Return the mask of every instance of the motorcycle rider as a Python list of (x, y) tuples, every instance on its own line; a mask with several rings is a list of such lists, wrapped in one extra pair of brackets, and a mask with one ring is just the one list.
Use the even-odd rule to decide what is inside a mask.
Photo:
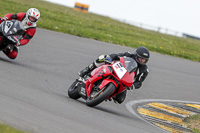
[[(128, 89), (134, 89), (132, 88), (138, 89), (142, 86), (142, 82), (144, 81), (147, 76), (149, 72), (148, 68), (146, 64), (148, 61), (150, 57), (150, 53), (147, 48), (141, 46), (137, 48), (134, 54), (133, 54), (129, 52), (120, 53), (116, 54), (104, 55), (98, 56), (100, 57), (91, 64), (89, 66), (82, 70), (78, 73), (81, 78), (82, 76), (82, 78), (89, 74), (96, 68), (100, 66), (105, 64), (105, 63), (113, 61), (119, 60), (121, 59), (119, 58), (124, 56), (133, 58), (137, 63), (138, 64), (138, 68), (136, 71), (135, 81), (134, 81), (133, 85)], [(116, 96), (117, 97), (113, 98), (114, 101), (119, 103), (120, 104), (125, 100), (126, 94), (126, 90), (124, 91)], [(107, 60), (111, 58), (111, 61)]]
[[(18, 53), (19, 46), (23, 46), (26, 45), (35, 34), (36, 30), (36, 23), (40, 17), (40, 13), (38, 9), (34, 8), (30, 8), (26, 13), (8, 14), (1, 18), (0, 16), (0, 23), (7, 20), (16, 20), (20, 21), (20, 26), (24, 31), (23, 37), (20, 40), (18, 44), (14, 45), (14, 47), (11, 47), (9, 44), (5, 50), (3, 50), (4, 54), (5, 54), (11, 59), (15, 59), (17, 57)], [(0, 36), (0, 45), (2, 40)]]

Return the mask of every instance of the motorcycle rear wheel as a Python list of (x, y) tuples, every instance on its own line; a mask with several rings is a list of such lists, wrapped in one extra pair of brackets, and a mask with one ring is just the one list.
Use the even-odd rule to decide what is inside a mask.
[(92, 107), (93, 107), (101, 103), (102, 102), (109, 96), (113, 93), (116, 88), (116, 86), (112, 83), (110, 83), (99, 95), (94, 98), (91, 97), (92, 92), (90, 95), (86, 100), (86, 105)]
[[(68, 96), (73, 99), (77, 99), (81, 97), (78, 92), (78, 87), (79, 83), (80, 82), (76, 81), (68, 88)], [(77, 86), (77, 84), (78, 84), (78, 85)]]

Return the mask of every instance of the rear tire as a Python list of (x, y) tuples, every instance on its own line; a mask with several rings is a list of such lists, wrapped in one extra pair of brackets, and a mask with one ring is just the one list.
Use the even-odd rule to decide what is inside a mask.
[(91, 95), (87, 98), (86, 103), (87, 106), (93, 107), (104, 101), (105, 99), (113, 93), (116, 88), (116, 86), (112, 83), (110, 83), (100, 95), (93, 99), (91, 99)]
[[(73, 99), (77, 99), (81, 97), (78, 92), (79, 82), (77, 81), (75, 81), (68, 89), (68, 96)], [(77, 86), (74, 85), (78, 84)]]

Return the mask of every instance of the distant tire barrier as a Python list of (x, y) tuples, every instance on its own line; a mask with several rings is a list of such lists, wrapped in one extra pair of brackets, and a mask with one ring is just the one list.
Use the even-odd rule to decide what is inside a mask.
[(76, 2), (75, 5), (76, 6), (72, 9), (86, 13), (88, 13), (89, 5), (87, 5)]

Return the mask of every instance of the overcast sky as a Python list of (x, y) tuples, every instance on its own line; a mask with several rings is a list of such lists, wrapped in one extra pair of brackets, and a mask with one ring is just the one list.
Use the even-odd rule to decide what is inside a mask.
[(111, 18), (115, 18), (128, 21), (131, 22), (144, 23), (142, 24), (152, 25), (152, 26), (165, 28), (179, 32), (182, 32), (200, 37), (200, 0), (46, 0), (49, 1), (54, 2), (60, 4), (70, 7), (74, 7), (76, 1), (77, 2), (89, 5), (89, 12), (111, 17)]

